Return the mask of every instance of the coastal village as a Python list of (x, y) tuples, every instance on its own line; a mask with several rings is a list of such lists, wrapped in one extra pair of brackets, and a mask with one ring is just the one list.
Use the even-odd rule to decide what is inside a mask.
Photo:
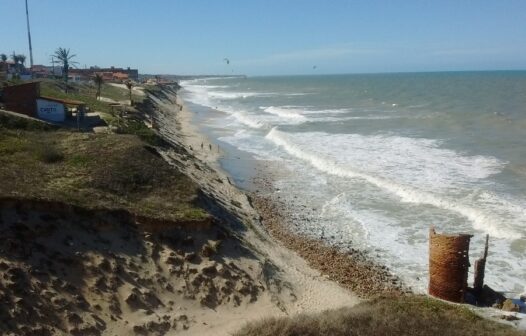
[[(66, 69), (64, 65), (24, 67), (23, 56), (11, 61), (2, 61), (0, 115), (0, 178), (0, 225), (5, 239), (0, 246), (3, 277), (0, 281), (2, 300), (0, 329), (8, 335), (57, 334), (94, 335), (117, 334), (162, 335), (182, 332), (195, 335), (218, 334), (244, 326), (238, 321), (252, 321), (263, 314), (261, 305), (270, 316), (300, 312), (305, 300), (318, 302), (313, 312), (339, 305), (354, 305), (367, 298), (387, 295), (389, 301), (363, 301), (367, 311), (381, 309), (397, 310), (397, 305), (407, 305), (412, 314), (425, 314), (423, 320), (439, 320), (458, 309), (436, 302), (430, 312), (421, 307), (426, 297), (405, 296), (411, 292), (382, 265), (377, 265), (360, 252), (345, 255), (332, 248), (289, 234), (272, 213), (280, 212), (263, 199), (250, 199), (231, 184), (229, 178), (210, 168), (211, 152), (202, 145), (210, 141), (192, 132), (187, 110), (177, 94), (178, 83), (158, 76), (141, 77), (137, 69), (115, 68)], [(484, 258), (477, 262), (479, 275), (474, 288), (468, 289), (466, 282), (469, 262), (465, 253), (470, 236), (442, 236), (432, 231), (430, 235), (430, 294), (449, 301), (499, 307), (508, 312), (501, 319), (513, 323), (524, 305), (521, 300), (512, 301), (484, 285)], [(492, 335), (514, 333), (480, 319)], [(400, 321), (395, 322), (385, 319), (385, 328), (404, 328)], [(312, 277), (310, 267), (322, 271), (328, 279)], [(301, 274), (289, 271), (290, 265), (301, 265)], [(325, 264), (326, 255), (339, 261), (332, 266)], [(305, 284), (318, 289), (306, 294)], [(278, 248), (269, 234), (284, 245)], [(239, 227), (253, 228), (241, 235)], [(64, 53), (65, 49), (58, 48), (56, 54)], [(65, 60), (72, 60), (68, 50)], [(277, 249), (278, 255), (268, 252)]]
[(0, 268), (0, 335), (14, 335), (351, 335), (525, 335), (526, 297), (510, 298), (484, 282), (489, 236), (480, 259), (474, 261), (474, 284), (468, 284), (470, 234), (437, 233), (433, 227), (429, 232), (429, 295), (416, 294), (395, 274), (362, 250), (345, 251), (287, 230), (287, 220), (272, 201), (239, 189), (218, 165), (222, 149), (196, 127), (191, 108), (181, 99), (179, 76), (146, 75), (127, 65), (76, 68), (77, 57), (72, 49), (57, 47), (49, 65), (28, 64), (26, 55), (0, 51)]

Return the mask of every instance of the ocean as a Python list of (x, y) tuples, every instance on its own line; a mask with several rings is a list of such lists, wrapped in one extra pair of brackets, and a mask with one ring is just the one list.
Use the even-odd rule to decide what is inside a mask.
[[(304, 235), (323, 240), (342, 249), (357, 248), (367, 251), (371, 257), (388, 267), (417, 292), (426, 292), (428, 278), (428, 236), (430, 226), (435, 226), (438, 232), (473, 234), (470, 253), (471, 264), (481, 255), (486, 234), (490, 235), (489, 255), (486, 268), (486, 283), (495, 289), (516, 293), (526, 291), (526, 71), (462, 72), (334, 75), (196, 79), (182, 82), (182, 97), (196, 113), (195, 122), (226, 152), (221, 164), (241, 188), (259, 190), (251, 181), (263, 174), (274, 190), (273, 197), (289, 204), (294, 223), (290, 229)], [(257, 170), (240, 162), (245, 157), (268, 169)]]

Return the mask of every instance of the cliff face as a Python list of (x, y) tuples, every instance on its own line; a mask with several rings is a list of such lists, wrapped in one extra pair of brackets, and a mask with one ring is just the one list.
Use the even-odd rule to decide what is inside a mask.
[[(176, 334), (183, 330), (198, 334), (210, 325), (225, 324), (221, 319), (236, 321), (232, 316), (244, 311), (238, 307), (258, 302), (267, 288), (263, 263), (217, 220), (202, 208), (201, 204), (211, 201), (204, 196), (196, 183), (181, 171), (165, 162), (154, 146), (128, 134), (93, 134), (43, 128), (27, 123), (4, 122), (0, 121), (0, 242), (0, 333), (8, 335), (109, 335), (144, 334), (153, 335)], [(182, 147), (163, 148), (172, 151), (182, 161), (193, 160)], [(226, 312), (217, 316), (218, 309)]]
[(265, 287), (251, 269), (244, 270), (240, 264), (249, 265), (254, 271), (258, 264), (246, 253), (235, 252), (240, 243), (217, 226), (198, 227), (179, 223), (175, 226), (157, 222), (134, 223), (134, 218), (128, 211), (87, 209), (58, 202), (16, 199), (1, 199), (0, 204), (0, 267), (3, 275), (0, 279), (0, 329), (3, 334), (30, 335), (62, 335), (143, 334), (170, 334), (193, 327), (199, 321), (195, 314), (196, 310), (238, 306), (256, 301)]

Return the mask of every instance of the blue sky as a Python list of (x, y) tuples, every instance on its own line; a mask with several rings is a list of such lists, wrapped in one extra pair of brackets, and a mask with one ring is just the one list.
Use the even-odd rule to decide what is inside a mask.
[[(447, 0), (352, 1), (348, 0), (184, 0), (28, 0), (29, 4), (35, 64), (49, 64), (51, 55), (57, 47), (70, 48), (77, 56), (79, 67), (94, 65), (137, 67), (142, 73), (204, 74), (242, 73), (250, 75), (430, 71), (526, 69), (526, 1), (520, 0), (485, 1)], [(0, 42), (0, 52), (9, 54), (14, 51), (28, 55), (24, 0), (0, 0), (3, 33)], [(226, 57), (232, 61), (229, 66), (222, 60)]]

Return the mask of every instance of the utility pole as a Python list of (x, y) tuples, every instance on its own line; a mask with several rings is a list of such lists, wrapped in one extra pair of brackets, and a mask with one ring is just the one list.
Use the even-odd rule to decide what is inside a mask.
[(26, 16), (28, 35), (29, 46), (30, 58), (30, 66), (32, 69), (33, 65), (33, 60), (32, 47), (31, 38), (29, 21), (28, 6), (27, 0), (25, 0), (26, 12)]

